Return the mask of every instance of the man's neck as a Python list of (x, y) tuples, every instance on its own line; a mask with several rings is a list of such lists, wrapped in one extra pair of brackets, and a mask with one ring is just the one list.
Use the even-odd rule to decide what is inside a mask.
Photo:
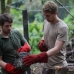
[(52, 24), (55, 24), (61, 20), (57, 17), (56, 17), (53, 22), (49, 22)]
[(7, 34), (2, 31), (0, 31), (0, 33), (4, 38), (8, 38), (9, 36), (9, 34)]

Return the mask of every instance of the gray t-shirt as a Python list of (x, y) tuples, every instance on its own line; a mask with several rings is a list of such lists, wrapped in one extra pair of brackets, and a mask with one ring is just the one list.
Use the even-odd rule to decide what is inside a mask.
[(54, 67), (56, 65), (63, 65), (61, 66), (66, 65), (67, 65), (66, 58), (66, 44), (68, 32), (68, 26), (61, 20), (55, 24), (53, 24), (49, 23), (46, 19), (44, 22), (44, 31), (43, 29), (44, 33), (44, 40), (48, 48), (48, 50), (49, 50), (54, 47), (56, 40), (62, 41), (66, 41), (65, 42), (62, 48), (59, 53), (56, 54), (50, 57), (49, 56), (48, 63), (45, 64), (45, 67), (48, 68)]

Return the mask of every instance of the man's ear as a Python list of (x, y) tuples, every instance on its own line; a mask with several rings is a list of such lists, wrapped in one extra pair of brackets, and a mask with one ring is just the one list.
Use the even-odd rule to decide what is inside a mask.
[(55, 15), (59, 13), (57, 11), (53, 13), (55, 14)]

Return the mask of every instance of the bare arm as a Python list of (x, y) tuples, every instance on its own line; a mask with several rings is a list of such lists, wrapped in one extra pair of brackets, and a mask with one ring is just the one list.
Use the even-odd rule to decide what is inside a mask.
[(64, 43), (66, 43), (64, 41), (60, 41), (56, 40), (54, 48), (51, 49), (46, 52), (47, 53), (49, 57), (53, 55), (58, 53), (61, 49), (62, 48)]
[(2, 59), (2, 56), (0, 56), (0, 67), (4, 68), (6, 64)]

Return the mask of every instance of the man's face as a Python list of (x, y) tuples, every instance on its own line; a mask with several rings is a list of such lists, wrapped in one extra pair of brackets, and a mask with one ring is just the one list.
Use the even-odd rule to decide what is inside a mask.
[(2, 29), (3, 33), (8, 34), (9, 34), (12, 28), (12, 23), (7, 22), (6, 21), (2, 27)]
[(55, 13), (52, 14), (47, 12), (43, 12), (45, 19), (49, 22), (54, 22), (56, 15)]

